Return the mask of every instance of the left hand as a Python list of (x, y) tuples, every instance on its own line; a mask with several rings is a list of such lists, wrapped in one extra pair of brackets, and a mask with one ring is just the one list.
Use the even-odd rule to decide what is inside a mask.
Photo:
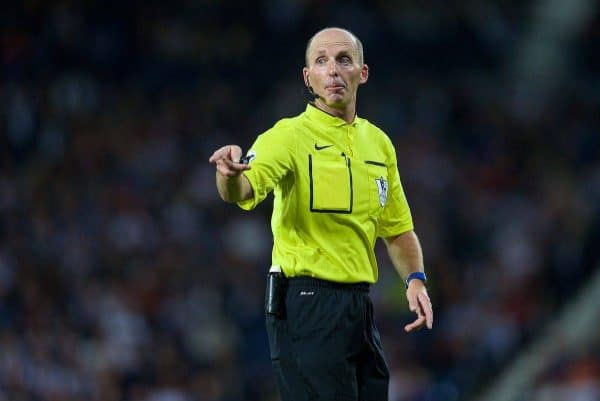
[(432, 305), (427, 292), (425, 285), (421, 280), (415, 279), (410, 281), (406, 294), (409, 305), (409, 309), (417, 314), (417, 319), (412, 323), (405, 326), (405, 331), (409, 332), (413, 330), (422, 328), (425, 324), (431, 331), (433, 323), (433, 316)]

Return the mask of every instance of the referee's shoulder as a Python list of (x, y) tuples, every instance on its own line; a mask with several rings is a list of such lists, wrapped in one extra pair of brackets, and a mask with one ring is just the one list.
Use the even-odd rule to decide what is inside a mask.
[(384, 131), (373, 123), (368, 120), (363, 118), (359, 118), (359, 122), (365, 126), (368, 130), (370, 136), (371, 134), (375, 139), (380, 140), (386, 143), (391, 143), (391, 140), (385, 131)]
[(289, 136), (293, 136), (299, 123), (298, 117), (287, 117), (276, 121), (274, 125), (264, 133), (269, 133), (276, 136), (281, 135)]
[(294, 116), (296, 117), (288, 117), (282, 118), (276, 122), (275, 123), (272, 128), (280, 129), (283, 130), (290, 129), (294, 129), (296, 125), (297, 125), (299, 121), (299, 116)]
[(295, 147), (296, 139), (296, 127), (295, 118), (283, 118), (275, 122), (273, 126), (261, 133), (258, 137), (263, 143), (268, 143), (272, 146), (283, 146), (291, 149)]

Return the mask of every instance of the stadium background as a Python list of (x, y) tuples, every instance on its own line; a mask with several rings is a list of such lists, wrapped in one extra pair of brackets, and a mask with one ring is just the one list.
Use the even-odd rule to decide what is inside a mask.
[[(0, 23), (0, 400), (18, 401), (199, 401), (276, 400), (262, 317), (264, 278), (270, 257), (269, 202), (250, 215), (220, 201), (214, 188), (214, 168), (206, 162), (213, 149), (232, 142), (247, 148), (255, 136), (282, 117), (300, 113), (306, 101), (300, 73), (306, 41), (320, 27), (337, 25), (349, 28), (363, 40), (372, 78), (360, 91), (358, 113), (385, 129), (397, 147), (400, 171), (423, 245), (436, 317), (434, 330), (407, 335), (401, 329), (409, 320), (402, 286), (378, 244), (381, 278), (373, 290), (377, 318), (392, 372), (391, 401), (467, 400), (480, 393), (565, 305), (595, 271), (600, 251), (599, 10), (597, 2), (575, 1), (562, 4), (586, 9), (566, 30), (559, 2), (551, 1), (307, 1), (27, 1), (3, 3)], [(590, 401), (600, 392), (600, 332), (589, 348), (551, 360), (526, 399), (549, 401), (547, 389), (559, 385), (563, 399)]]

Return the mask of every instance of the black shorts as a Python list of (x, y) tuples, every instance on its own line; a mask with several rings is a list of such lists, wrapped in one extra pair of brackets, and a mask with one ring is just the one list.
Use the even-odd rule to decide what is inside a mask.
[(290, 278), (286, 296), (286, 312), (281, 318), (268, 314), (266, 320), (272, 362), (283, 401), (306, 401), (310, 400), (333, 401), (388, 401), (389, 371), (384, 357), (379, 334), (374, 323), (372, 303), (368, 295), (369, 284), (340, 284), (309, 278)]

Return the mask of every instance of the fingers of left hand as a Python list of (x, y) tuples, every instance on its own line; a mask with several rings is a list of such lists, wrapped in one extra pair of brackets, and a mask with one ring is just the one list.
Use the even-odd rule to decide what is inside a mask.
[(428, 329), (432, 329), (433, 321), (433, 312), (431, 302), (429, 298), (426, 293), (420, 293), (417, 297), (419, 303), (420, 309), (423, 313), (426, 320), (426, 324)]
[(422, 327), (425, 322), (425, 316), (424, 316), (421, 314), (419, 314), (418, 318), (412, 323), (408, 325), (405, 326), (405, 331), (408, 332), (409, 332), (415, 329)]
[(413, 292), (409, 291), (408, 290), (406, 295), (409, 306), (409, 310), (416, 313), (419, 307), (419, 303), (417, 295)]

